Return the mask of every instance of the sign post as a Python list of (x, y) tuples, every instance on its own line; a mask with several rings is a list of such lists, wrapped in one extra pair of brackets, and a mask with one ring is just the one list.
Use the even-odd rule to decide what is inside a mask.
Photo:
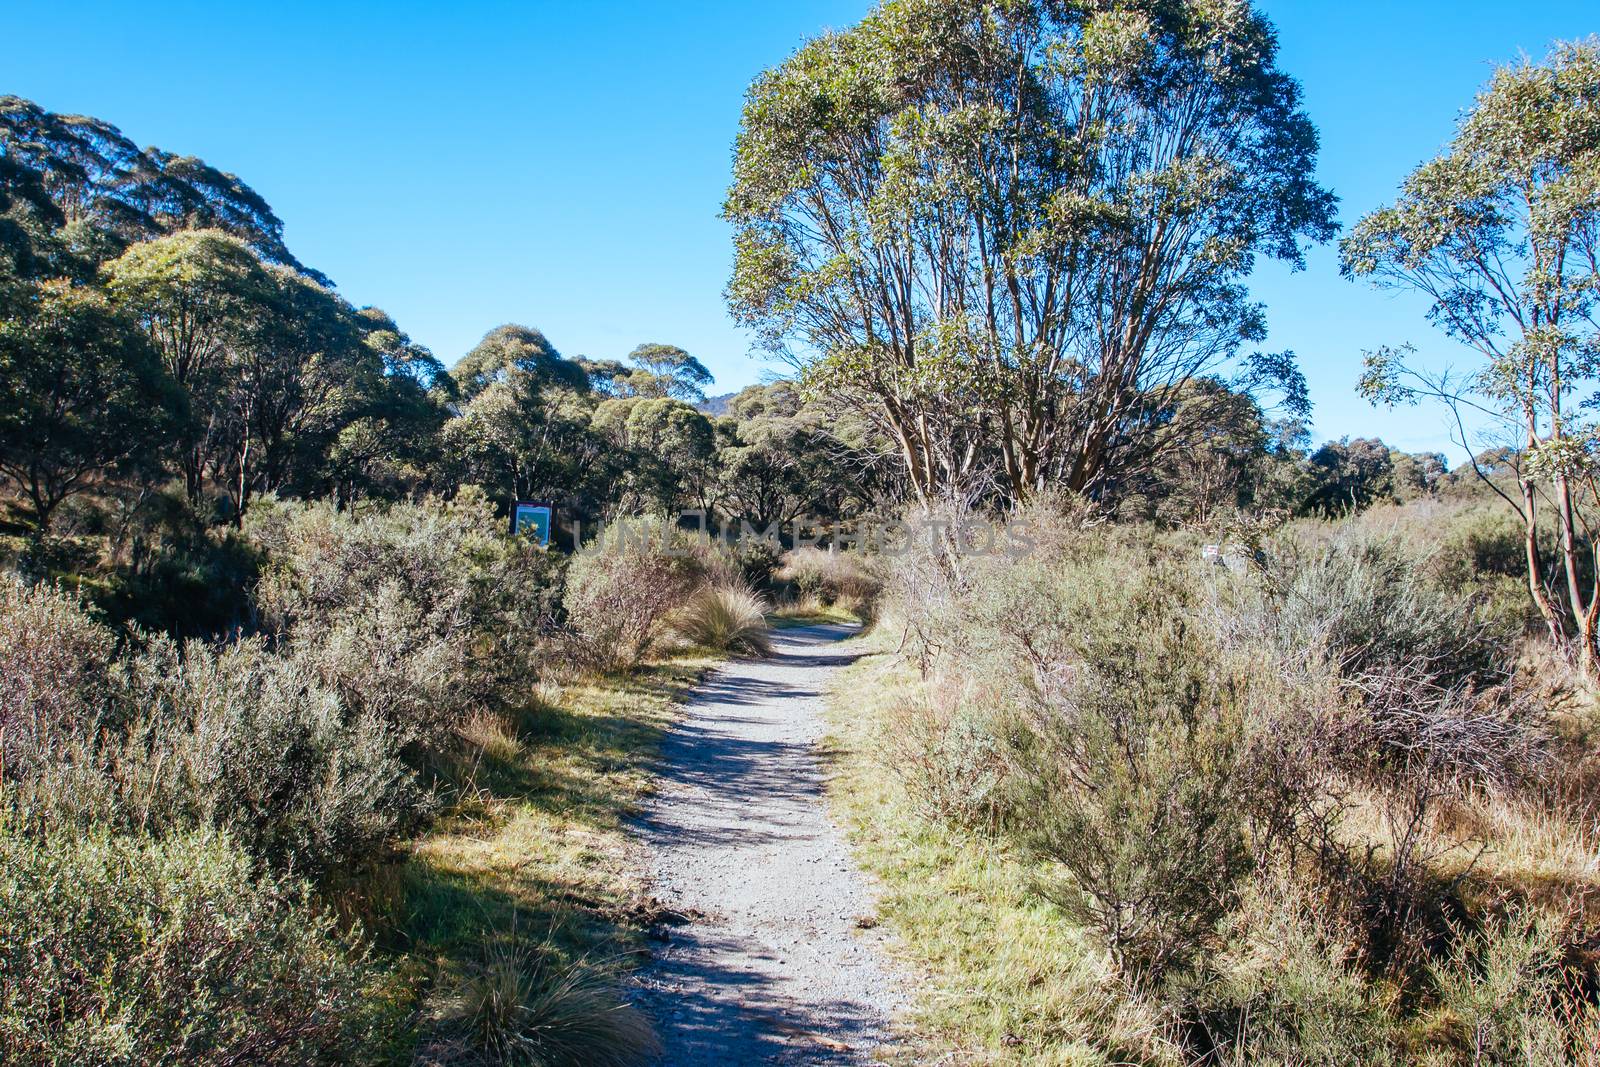
[(513, 505), (511, 513), (511, 532), (514, 536), (525, 535), (534, 538), (541, 548), (548, 548), (553, 522), (553, 505), (547, 501), (516, 501)]

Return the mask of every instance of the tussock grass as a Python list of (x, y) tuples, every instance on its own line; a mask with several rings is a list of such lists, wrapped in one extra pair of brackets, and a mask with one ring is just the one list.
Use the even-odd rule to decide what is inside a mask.
[(558, 956), (550, 947), (514, 941), (488, 944), (483, 958), (447, 997), (440, 998), (435, 1017), (444, 1039), (432, 1058), (505, 1067), (632, 1067), (660, 1052), (660, 1046), (647, 1019), (624, 998), (613, 981), (583, 961), (562, 965), (553, 962)]
[(703, 648), (755, 656), (771, 654), (770, 628), (764, 615), (765, 603), (754, 593), (741, 585), (721, 584), (706, 587), (699, 591), (674, 619), (674, 629), (684, 640)]

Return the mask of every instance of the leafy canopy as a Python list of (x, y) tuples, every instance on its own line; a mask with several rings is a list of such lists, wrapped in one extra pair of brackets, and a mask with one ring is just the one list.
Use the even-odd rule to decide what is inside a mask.
[[(897, 445), (914, 488), (924, 497), (967, 485), (994, 465), (1011, 496), (1024, 497), (1055, 483), (1094, 493), (1110, 488), (1128, 462), (1149, 462), (1174, 394), (1190, 379), (1215, 372), (1265, 335), (1261, 312), (1242, 287), (1258, 251), (1300, 265), (1304, 241), (1332, 237), (1334, 198), (1312, 178), (1317, 140), (1294, 81), (1275, 67), (1276, 40), (1270, 25), (1243, 0), (886, 0), (856, 27), (820, 37), (756, 80), (748, 95), (725, 212), (736, 228), (736, 261), (727, 295), (734, 314), (804, 369), (812, 382), (870, 412)], [(1291, 358), (1277, 355), (1251, 363), (1256, 385), (1276, 377), (1303, 397)]]

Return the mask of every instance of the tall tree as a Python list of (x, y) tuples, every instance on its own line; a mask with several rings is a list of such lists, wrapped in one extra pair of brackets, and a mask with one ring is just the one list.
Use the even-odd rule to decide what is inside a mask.
[(92, 479), (126, 464), (153, 459), (176, 423), (183, 398), (163, 371), (159, 357), (134, 324), (115, 312), (96, 289), (53, 280), (38, 287), (0, 318), (0, 472), (15, 483), (29, 503), (37, 530), (46, 531), (61, 501), (89, 486)]
[(644, 343), (635, 347), (626, 357), (637, 368), (627, 379), (632, 394), (648, 398), (671, 398), (691, 403), (700, 403), (706, 399), (705, 387), (714, 381), (712, 374), (693, 356), (678, 346), (656, 343)]
[(187, 231), (134, 245), (102, 269), (113, 302), (138, 320), (162, 358), (169, 375), (187, 395), (192, 420), (180, 436), (179, 464), (191, 502), (199, 502), (208, 468), (228, 434), (232, 416), (231, 367), (253, 328), (271, 313), (277, 290), (271, 277), (246, 244), (220, 231)]
[(356, 311), (334, 292), (287, 268), (270, 266), (263, 304), (241, 332), (223, 369), (225, 406), (219, 444), (211, 458), (214, 474), (229, 496), (233, 518), (240, 521), (253, 494), (290, 488), (311, 489), (322, 472), (329, 452), (342, 428), (367, 412), (383, 385), (384, 365), (379, 353), (365, 344)]
[(710, 511), (714, 503), (715, 481), (714, 476), (715, 434), (710, 420), (686, 402), (668, 397), (635, 396), (603, 400), (594, 411), (591, 428), (627, 458), (620, 504), (626, 509), (641, 507), (668, 513), (685, 506)]
[(469, 401), (496, 382), (508, 380), (519, 372), (572, 389), (587, 391), (590, 380), (583, 366), (563, 358), (542, 332), (534, 328), (515, 324), (506, 324), (492, 330), (450, 371), (463, 400)]
[[(1222, 367), (1265, 334), (1261, 313), (1242, 286), (1260, 252), (1300, 265), (1303, 240), (1332, 237), (1334, 198), (1312, 179), (1317, 140), (1294, 81), (1276, 69), (1273, 29), (1246, 3), (1190, 0), (887, 0), (856, 28), (819, 38), (753, 84), (745, 108), (726, 214), (736, 227), (736, 262), (727, 297), (735, 314), (820, 383), (872, 414), (897, 444), (914, 490), (927, 499), (976, 477), (992, 448), (1005, 491), (1022, 499), (1049, 485), (1100, 493), (1126, 464), (1151, 462), (1150, 435), (1187, 381)], [(1290, 359), (1256, 359), (1254, 378), (1281, 377), (1303, 397)]]
[(402, 496), (425, 483), (440, 459), (440, 432), (458, 395), (454, 381), (431, 351), (410, 339), (384, 311), (369, 307), (355, 313), (365, 346), (380, 359), (383, 371), (374, 391), (365, 396), (359, 413), (339, 428), (327, 458), (325, 490), (344, 500), (366, 495), (392, 498)]
[[(1596, 430), (1583, 421), (1583, 392), (1593, 389), (1600, 366), (1600, 331), (1596, 300), (1600, 290), (1600, 38), (1558, 45), (1543, 63), (1525, 61), (1499, 69), (1466, 115), (1447, 149), (1406, 178), (1397, 203), (1364, 217), (1342, 244), (1343, 269), (1349, 276), (1370, 278), (1380, 286), (1421, 292), (1433, 302), (1428, 317), (1446, 333), (1476, 351), (1483, 361), (1464, 382), (1428, 375), (1407, 364), (1407, 348), (1385, 348), (1369, 356), (1362, 386), (1369, 397), (1384, 402), (1414, 402), (1425, 395), (1478, 409), (1509, 434), (1519, 454), (1514, 491), (1506, 492), (1480, 468), (1479, 477), (1517, 511), (1523, 523), (1527, 586), (1554, 639), (1576, 635), (1582, 661), (1592, 671), (1600, 670), (1600, 578), (1594, 513), (1582, 504), (1596, 500)], [(1541, 560), (1537, 532), (1542, 492), (1547, 490), (1560, 542), (1560, 578), (1565, 606)], [(1462, 436), (1470, 454), (1481, 451)]]

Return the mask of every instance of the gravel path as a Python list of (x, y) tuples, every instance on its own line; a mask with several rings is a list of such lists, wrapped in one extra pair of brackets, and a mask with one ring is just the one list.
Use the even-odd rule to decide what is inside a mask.
[(834, 671), (857, 658), (849, 647), (836, 644), (854, 629), (833, 624), (775, 631), (775, 656), (765, 660), (734, 660), (710, 676), (687, 704), (684, 719), (664, 742), (660, 787), (638, 829), (651, 854), (653, 890), (669, 921), (652, 931), (659, 944), (654, 959), (641, 976), (643, 1006), (654, 1016), (665, 1049), (662, 1067), (759, 1064), (871, 1064), (871, 1049), (886, 1039), (902, 994), (870, 919), (874, 904), (837, 828), (827, 819), (817, 744), (823, 732), (820, 710)]

